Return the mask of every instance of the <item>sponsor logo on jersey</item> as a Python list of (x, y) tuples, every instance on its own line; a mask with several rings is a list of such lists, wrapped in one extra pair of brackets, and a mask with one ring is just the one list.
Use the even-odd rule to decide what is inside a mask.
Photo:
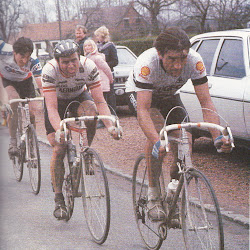
[(150, 74), (150, 70), (149, 67), (145, 66), (144, 65), (141, 69), (141, 71), (139, 75), (141, 77), (145, 79), (149, 79), (148, 78), (147, 76)]
[(13, 68), (9, 66), (5, 66), (5, 70), (10, 73), (12, 73), (22, 75), (26, 75), (27, 73), (28, 72), (21, 71)]
[(50, 76), (46, 74), (43, 74), (42, 76), (42, 80), (43, 82), (54, 83), (55, 81), (55, 79)]
[(80, 86), (76, 86), (71, 88), (67, 87), (63, 88), (59, 88), (59, 91), (62, 93), (67, 93), (76, 92), (84, 87), (83, 85), (78, 85)]
[(199, 72), (200, 70), (200, 73), (204, 72), (205, 68), (203, 63), (204, 62), (201, 61), (197, 62), (196, 67), (196, 68)]

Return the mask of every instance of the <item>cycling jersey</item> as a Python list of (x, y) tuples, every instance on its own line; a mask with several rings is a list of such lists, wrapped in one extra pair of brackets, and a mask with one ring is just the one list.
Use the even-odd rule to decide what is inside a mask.
[(128, 79), (126, 83), (126, 92), (135, 92), (143, 90), (148, 90), (153, 91), (153, 96), (160, 99), (163, 97), (174, 95), (178, 89), (179, 89), (186, 83), (188, 79), (191, 79), (194, 85), (202, 84), (207, 82), (206, 72), (205, 67), (203, 61), (201, 57), (198, 53), (191, 49), (190, 50), (187, 58), (187, 62), (184, 67), (180, 76), (176, 77), (170, 76), (164, 69), (161, 61), (155, 48), (151, 48), (142, 53), (138, 58), (135, 65), (133, 70), (130, 74)]
[(8, 44), (7, 44), (1, 40), (0, 41), (0, 75), (3, 79), (4, 78), (13, 82), (20, 82), (25, 80), (31, 77), (33, 75), (32, 74), (36, 77), (41, 75), (42, 69), (41, 65), (38, 59), (36, 58), (37, 59), (30, 57), (30, 58), (29, 62), (23, 67), (19, 67), (16, 63), (14, 59), (13, 49), (12, 45)]
[(80, 61), (79, 70), (74, 77), (65, 77), (59, 67), (58, 63), (55, 58), (51, 60), (43, 67), (42, 76), (42, 84), (44, 93), (54, 91), (56, 91), (58, 99), (71, 99), (76, 97), (80, 95), (84, 91), (88, 88), (92, 88), (100, 86), (100, 78), (99, 73), (96, 66), (94, 62), (84, 56), (80, 56)]

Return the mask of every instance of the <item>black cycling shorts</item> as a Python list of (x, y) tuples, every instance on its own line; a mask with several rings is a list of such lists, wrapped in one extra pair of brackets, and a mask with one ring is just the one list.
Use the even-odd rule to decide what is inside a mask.
[(13, 86), (17, 92), (19, 94), (20, 98), (33, 98), (36, 96), (35, 91), (34, 85), (33, 83), (33, 79), (34, 78), (30, 77), (29, 78), (23, 81), (17, 82), (18, 81), (13, 81), (3, 78), (2, 79), (3, 85), (5, 89), (8, 86)]
[[(171, 124), (180, 123), (186, 118), (185, 122), (189, 121), (189, 119), (185, 116), (187, 116), (187, 113), (183, 110), (184, 106), (180, 98), (179, 94), (162, 98), (153, 95), (152, 98), (151, 108), (157, 108), (165, 119), (169, 111), (173, 108), (178, 106), (183, 108), (177, 108), (171, 112), (170, 116), (168, 117), (167, 124)], [(130, 110), (132, 110), (134, 115), (136, 115), (137, 111), (137, 109), (136, 92), (131, 92), (127, 93), (127, 99)]]
[[(66, 114), (65, 113), (66, 109), (70, 103), (70, 105), (68, 109), (69, 110), (72, 117), (78, 117), (77, 110), (81, 102), (88, 100), (93, 100), (88, 91), (83, 91), (78, 97), (71, 99), (58, 99), (58, 112), (61, 119), (64, 119)], [(55, 131), (49, 120), (48, 115), (47, 107), (46, 106), (46, 102), (44, 102), (44, 114), (45, 126), (47, 135)], [(76, 101), (71, 104), (72, 101)], [(94, 106), (94, 101), (93, 104)]]
[(168, 117), (167, 121), (167, 125), (174, 124), (178, 124), (184, 121), (185, 118), (185, 122), (189, 121), (186, 111), (183, 109), (184, 107), (179, 94), (177, 94), (172, 96), (166, 97), (160, 100), (159, 98), (153, 96), (152, 98), (152, 102), (151, 107), (153, 108), (157, 108), (165, 119), (171, 109), (178, 106), (178, 108), (176, 108), (172, 111)]

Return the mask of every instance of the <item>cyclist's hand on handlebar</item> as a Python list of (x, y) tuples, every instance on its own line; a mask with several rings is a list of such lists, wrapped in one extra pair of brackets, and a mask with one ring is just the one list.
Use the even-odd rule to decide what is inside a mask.
[(11, 115), (13, 115), (13, 112), (11, 106), (8, 104), (4, 104), (1, 109), (3, 112), (6, 112), (10, 114)]
[(223, 152), (224, 153), (230, 153), (232, 150), (232, 146), (230, 140), (225, 138), (223, 135), (221, 135), (217, 137), (214, 141), (214, 145), (219, 153)]
[(108, 128), (108, 131), (114, 139), (118, 140), (122, 138), (123, 130), (121, 126), (118, 127), (120, 128), (114, 127), (116, 126), (112, 126)]
[(55, 133), (55, 140), (59, 143), (65, 143), (65, 132), (60, 130), (59, 128)]
[(160, 140), (156, 142), (153, 147), (152, 154), (156, 159), (162, 159), (166, 154), (166, 150), (164, 146), (161, 146), (161, 144)]

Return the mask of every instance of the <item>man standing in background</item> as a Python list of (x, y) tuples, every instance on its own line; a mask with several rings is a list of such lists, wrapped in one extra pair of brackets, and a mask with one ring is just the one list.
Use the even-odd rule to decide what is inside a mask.
[(87, 34), (87, 30), (85, 26), (81, 25), (77, 25), (75, 31), (75, 41), (78, 43), (80, 51), (80, 55), (84, 55), (83, 46), (84, 43), (87, 38), (88, 38), (86, 34)]

